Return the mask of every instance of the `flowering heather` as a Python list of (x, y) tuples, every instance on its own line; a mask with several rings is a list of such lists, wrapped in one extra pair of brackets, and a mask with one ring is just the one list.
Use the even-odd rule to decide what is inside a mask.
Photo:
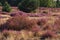
[[(10, 16), (13, 17), (11, 19), (7, 20), (7, 22), (5, 24), (0, 25), (0, 30), (1, 32), (0, 32), (0, 40), (24, 40), (25, 39), (25, 40), (35, 40), (35, 39), (38, 40), (39, 39), (39, 40), (43, 40), (43, 39), (45, 40), (45, 39), (50, 40), (50, 39), (53, 40), (54, 39), (54, 40), (59, 40), (60, 37), (60, 16), (59, 13), (53, 13), (52, 11), (51, 13), (46, 13), (42, 11), (41, 13), (38, 13), (38, 14), (26, 13), (21, 11), (17, 11), (17, 12), (11, 12)], [(44, 8), (41, 8), (42, 10), (46, 10)], [(44, 38), (42, 39), (42, 38)], [(52, 39), (52, 38), (54, 38)], [(48, 8), (47, 8), (48, 9)], [(52, 10), (52, 9), (51, 10)]]
[(29, 29), (37, 23), (33, 20), (29, 20), (28, 17), (24, 16), (19, 16), (21, 15), (17, 16), (16, 16), (11, 19), (8, 20), (6, 24), (8, 30), (9, 29), (19, 30), (24, 29)]

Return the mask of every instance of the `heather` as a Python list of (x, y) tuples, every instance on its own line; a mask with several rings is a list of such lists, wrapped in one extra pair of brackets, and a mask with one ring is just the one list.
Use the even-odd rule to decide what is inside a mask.
[[(36, 37), (36, 40), (49, 39), (49, 38), (54, 39), (56, 38), (56, 40), (60, 38), (59, 36), (60, 28), (60, 24), (59, 26), (60, 22), (59, 19), (60, 21), (60, 16), (53, 16), (56, 15), (56, 14), (48, 16), (46, 16), (47, 14), (43, 16), (44, 15), (39, 14), (39, 16), (36, 16), (36, 14), (32, 15), (34, 16), (29, 16), (33, 14), (29, 13), (30, 14), (20, 11), (18, 12), (15, 12), (13, 16), (11, 16), (11, 14), (9, 15), (13, 18), (10, 18), (9, 21), (8, 19), (6, 23), (0, 26), (1, 33), (4, 37), (0, 38), (2, 39), (3, 38), (3, 40), (4, 40), (4, 39), (9, 40), (9, 38), (12, 40), (17, 39), (15, 40), (19, 39), (18, 40), (24, 39), (23, 40), (27, 39), (26, 40), (30, 39), (31, 40), (35, 40)], [(11, 35), (15, 35), (16, 38), (13, 38), (15, 37)], [(7, 35), (7, 38), (4, 38), (6, 37)], [(18, 33), (18, 37), (17, 35)], [(21, 15), (21, 13), (22, 13), (22, 14)], [(43, 14), (44, 14), (44, 13), (43, 12)], [(23, 35), (22, 36), (22, 34), (23, 34)]]
[(59, 0), (53, 1), (55, 0), (0, 0), (0, 40), (60, 40), (60, 2), (59, 4), (60, 1)]

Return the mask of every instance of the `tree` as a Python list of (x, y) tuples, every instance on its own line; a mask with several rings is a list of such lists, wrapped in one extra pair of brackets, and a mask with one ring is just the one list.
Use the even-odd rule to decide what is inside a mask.
[(16, 5), (22, 1), (25, 1), (23, 0), (7, 0), (8, 3), (12, 6), (18, 6)]
[(53, 0), (40, 0), (40, 7), (55, 7), (56, 6), (56, 2)]
[(56, 3), (56, 7), (59, 7), (59, 0), (57, 0)]
[(30, 12), (34, 10), (39, 7), (39, 0), (24, 0), (26, 1), (21, 1), (23, 2), (19, 3), (18, 8), (19, 9), (22, 11), (26, 12)]
[(40, 7), (47, 7), (47, 1), (49, 0), (40, 0)]
[(0, 6), (2, 6), (2, 3), (0, 1)]
[(9, 12), (11, 11), (11, 9), (10, 5), (6, 2), (5, 3), (3, 6), (2, 11)]
[(56, 4), (54, 0), (48, 0), (47, 3), (47, 7), (56, 7)]
[(4, 3), (7, 2), (7, 0), (0, 0), (0, 1), (2, 4), (2, 5), (6, 4)]

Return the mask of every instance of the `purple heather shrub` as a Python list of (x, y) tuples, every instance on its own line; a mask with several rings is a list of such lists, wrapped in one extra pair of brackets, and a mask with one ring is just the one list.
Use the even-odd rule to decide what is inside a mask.
[(41, 38), (45, 38), (43, 39), (48, 38), (57, 38), (57, 36), (54, 32), (50, 31), (48, 31), (42, 35)]
[(31, 27), (32, 29), (32, 25), (33, 27), (36, 23), (37, 22), (33, 20), (29, 20), (28, 17), (20, 15), (18, 16), (16, 16), (11, 19), (7, 21), (6, 26), (7, 24), (7, 29), (18, 30), (24, 29), (28, 29), (28, 31)]
[(13, 12), (9, 15), (12, 16), (18, 16), (19, 15), (24, 16), (28, 16), (27, 13), (20, 11), (16, 12)]
[(16, 16), (16, 14), (15, 13), (11, 13), (10, 16)]
[(36, 13), (38, 14), (31, 13), (27, 13), (20, 11), (16, 12), (13, 12), (9, 15), (13, 16), (17, 16), (20, 15), (25, 16), (36, 17), (46, 16), (48, 14), (42, 13)]
[(30, 13), (26, 15), (29, 15), (27, 16), (34, 17), (38, 17), (38, 15)]
[(25, 12), (19, 11), (18, 13), (21, 15), (25, 14), (23, 13), (27, 14)]
[(12, 16), (18, 16), (20, 14), (17, 12), (13, 12), (9, 15)]

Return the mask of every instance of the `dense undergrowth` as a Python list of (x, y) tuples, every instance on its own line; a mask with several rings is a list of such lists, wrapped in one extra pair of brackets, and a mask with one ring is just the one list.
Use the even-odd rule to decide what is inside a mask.
[[(8, 1), (6, 0), (1, 0), (0, 5), (2, 8), (1, 9), (3, 10), (0, 10), (0, 14), (2, 14), (0, 16), (2, 15), (9, 15), (10, 17), (7, 17), (10, 18), (6, 21), (6, 23), (1, 24), (1, 22), (5, 22), (4, 21), (6, 19), (3, 18), (6, 18), (8, 18), (6, 17), (3, 16), (1, 17), (0, 18), (1, 21), (0, 20), (0, 40), (59, 40), (60, 36), (60, 11), (59, 13), (60, 9), (60, 8), (58, 8), (60, 4), (59, 2), (60, 2), (59, 0), (55, 1), (51, 0), (23, 0), (25, 1), (19, 0), (15, 0), (15, 2), (13, 2), (9, 0)], [(9, 7), (11, 6), (9, 5), (14, 6), (14, 5), (19, 7), (16, 7), (19, 9), (15, 9), (15, 8), (11, 10), (12, 7)], [(36, 11), (35, 12), (35, 13), (32, 12)], [(3, 20), (2, 19), (5, 19), (4, 20)]]
[[(1, 35), (1, 38), (0, 38), (1, 40), (9, 40), (10, 39), (10, 40), (15, 40), (16, 39), (17, 40), (17, 39), (20, 40), (22, 39), (25, 40), (25, 39), (27, 40), (31, 38), (31, 40), (35, 40), (36, 37), (36, 40), (48, 39), (48, 38), (51, 38), (52, 39), (52, 38), (57, 40), (59, 38), (59, 35), (58, 35), (60, 30), (60, 25), (59, 24), (60, 24), (60, 21), (59, 21), (60, 19), (59, 16), (53, 16), (51, 17), (51, 16), (45, 16), (43, 17), (43, 16), (40, 16), (40, 17), (38, 15), (39, 19), (36, 20), (36, 19), (33, 19), (31, 20), (29, 18), (30, 17), (30, 14), (28, 15), (27, 14), (23, 14), (24, 12), (22, 12), (20, 13), (19, 11), (18, 14), (13, 14), (12, 18), (11, 19), (7, 20), (7, 22), (5, 24), (2, 25), (0, 25), (0, 30), (2, 35)], [(33, 15), (34, 17), (37, 17)], [(23, 13), (21, 14), (21, 13)], [(15, 38), (15, 37), (17, 37)], [(11, 14), (12, 15), (12, 14)], [(42, 18), (41, 18), (42, 17)], [(18, 36), (17, 36), (18, 35)], [(57, 39), (56, 38), (57, 38)]]
[[(0, 33), (1, 37), (0, 35), (0, 40), (46, 40), (44, 39), (48, 40), (52, 39), (51, 40), (55, 39), (53, 40), (59, 40), (60, 36), (60, 20), (59, 22), (60, 18), (60, 15), (58, 14), (53, 14), (52, 10), (49, 10), (52, 12), (48, 13), (50, 12), (46, 10), (45, 11), (43, 7), (42, 9), (41, 7), (42, 11), (41, 13), (37, 13), (31, 14), (33, 13), (26, 13), (21, 11), (13, 12), (9, 13), (11, 14), (7, 14), (8, 13), (8, 12), (4, 14), (5, 16), (6, 14), (10, 16), (13, 17), (8, 20), (7, 21), (5, 24), (0, 25)], [(4, 15), (2, 13), (4, 12), (1, 13), (2, 15)], [(58, 9), (59, 9), (59, 8), (58, 7)], [(57, 10), (57, 12), (58, 12), (58, 11)]]

